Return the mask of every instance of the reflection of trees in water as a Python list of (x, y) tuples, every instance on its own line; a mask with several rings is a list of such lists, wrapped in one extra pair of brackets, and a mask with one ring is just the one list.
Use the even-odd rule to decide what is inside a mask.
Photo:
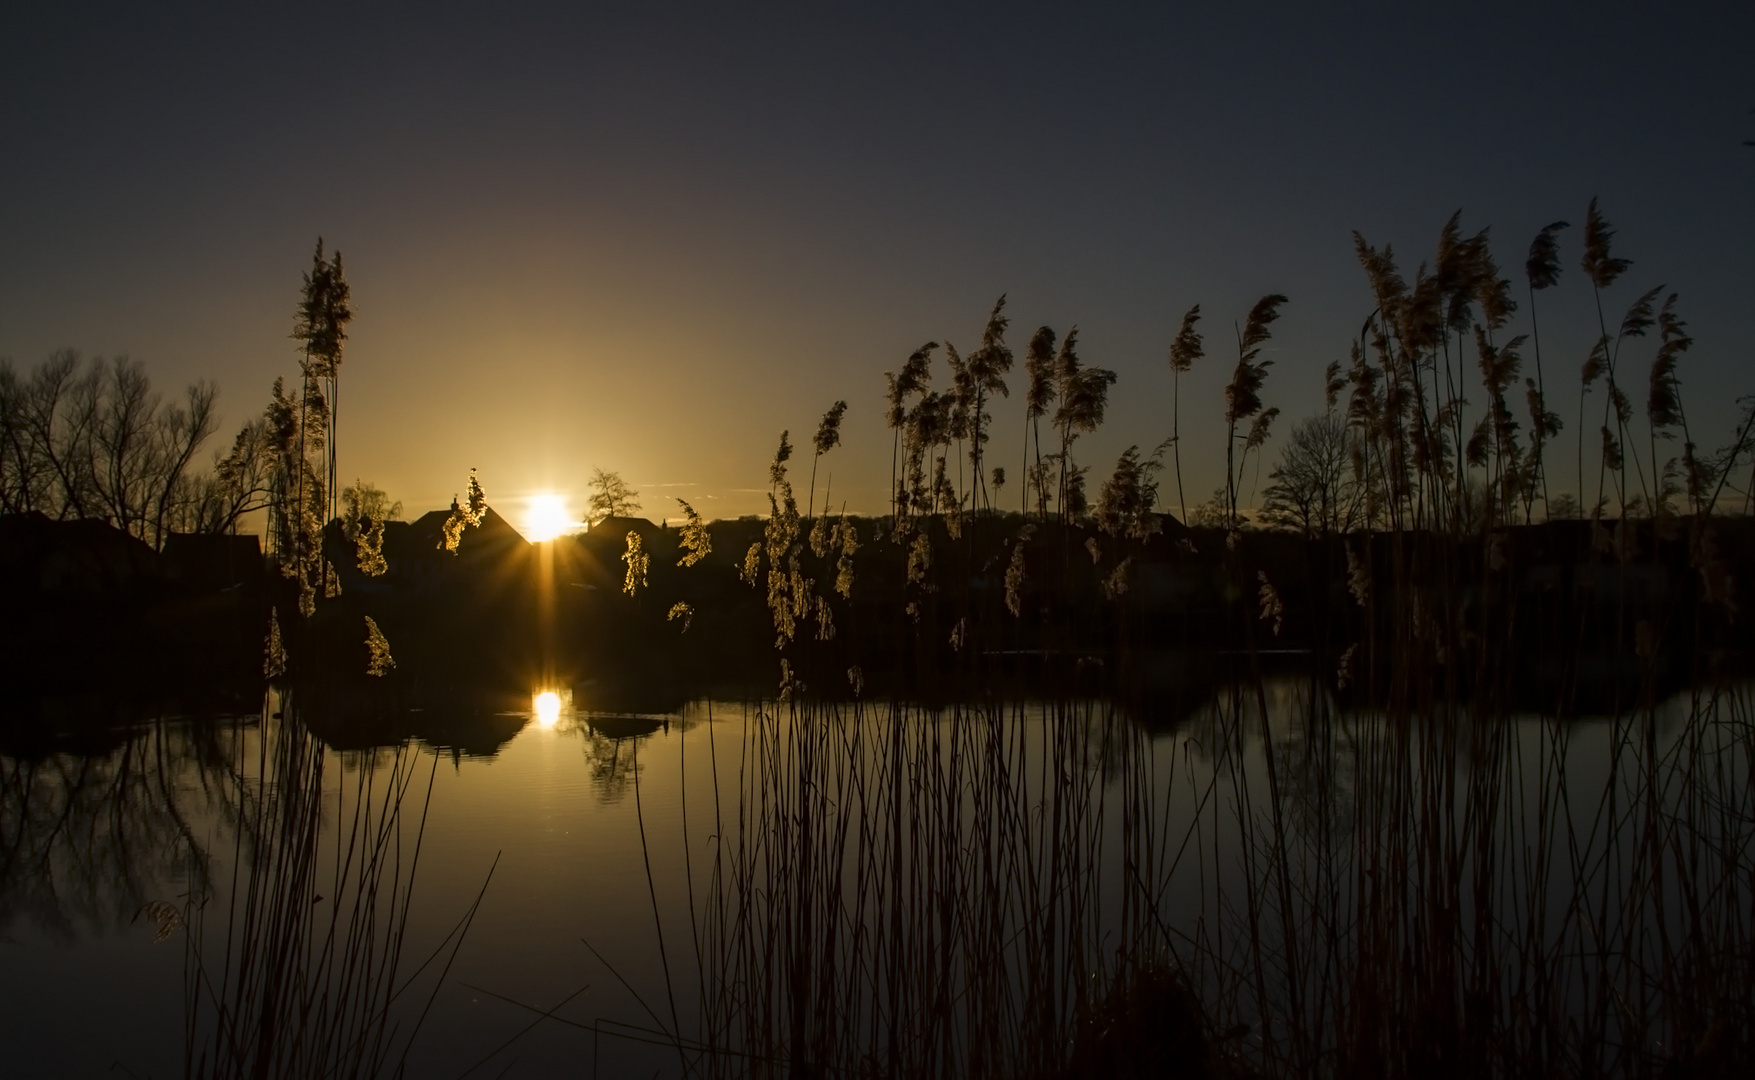
[(650, 740), (650, 736), (627, 738), (612, 738), (584, 727), (581, 731), (584, 757), (588, 765), (591, 785), (605, 804), (618, 802), (630, 789), (638, 769), (637, 754), (640, 744)]
[(637, 763), (639, 755), (655, 735), (685, 734), (703, 721), (685, 711), (681, 715), (660, 717), (599, 715), (582, 716), (572, 730), (580, 736), (591, 785), (603, 804), (619, 802), (632, 789), (637, 772), (645, 768)]
[[(400, 1067), (449, 962), (401, 971), (407, 920), (437, 756), (429, 762), (411, 745), (335, 756), (299, 722), (290, 706), (284, 722), (267, 725), (259, 739), (240, 742), (224, 781), (234, 824), (231, 875), (189, 895), (185, 1000), (190, 1076), (290, 1077), (379, 1075)], [(432, 958), (455, 955), (475, 909), (473, 905)]]
[(1369, 726), (1341, 713), (1327, 688), (1307, 677), (1264, 680), (1260, 688), (1241, 683), (1219, 689), (1208, 702), (1190, 711), (1181, 727), (1180, 755), (1188, 768), (1204, 776), (1235, 775), (1232, 770), (1241, 764), (1253, 778), (1258, 796), (1266, 792), (1265, 761), (1270, 752), (1285, 823), (1307, 838), (1349, 833), (1353, 826), (1354, 787), (1359, 755), (1372, 736)]
[(213, 725), (182, 725), (162, 722), (140, 730), (106, 755), (55, 754), (34, 760), (0, 756), (0, 928), (23, 922), (56, 939), (68, 941), (80, 933), (128, 923), (144, 902), (175, 897), (206, 878), (211, 862), (193, 823), (224, 808), (214, 764), (223, 763), (225, 734)]

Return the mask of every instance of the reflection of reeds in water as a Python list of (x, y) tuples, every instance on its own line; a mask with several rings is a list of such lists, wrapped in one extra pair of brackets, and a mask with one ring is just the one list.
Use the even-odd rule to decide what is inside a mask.
[[(1093, 705), (1064, 705), (1027, 723), (1020, 709), (959, 709), (940, 715), (897, 705), (872, 707), (797, 703), (785, 712), (761, 712), (746, 727), (734, 819), (714, 823), (721, 841), (694, 932), (702, 972), (700, 1062), (707, 1074), (1046, 1075), (1060, 1070), (1073, 1046), (1100, 1062), (1097, 1007), (1113, 986), (1153, 988), (1170, 969), (1164, 941), (1131, 891), (1124, 894), (1119, 923), (1105, 917), (1106, 891), (1132, 874), (1153, 881), (1162, 871), (1148, 778), (1128, 774), (1119, 806), (1103, 799), (1104, 752), (1118, 748)], [(1104, 842), (1106, 815), (1124, 813), (1122, 852)], [(1114, 769), (1151, 769), (1148, 759), (1109, 762)]]
[(1516, 718), (1475, 705), (1343, 714), (1320, 688), (1244, 680), (1218, 697), (1188, 732), (1157, 743), (1100, 705), (977, 706), (936, 713), (900, 705), (790, 704), (749, 720), (740, 761), (715, 766), (740, 780), (713, 828), (720, 840), (693, 929), (702, 975), (694, 1062), (707, 1074), (975, 1076), (1134, 1075), (1734, 1075), (1749, 1063), (1755, 1019), (1755, 710), (1748, 691), (1703, 692), (1599, 723)]
[[(191, 898), (186, 977), (186, 1074), (203, 1077), (373, 1076), (398, 1071), (476, 909), (474, 904), (448, 938), (412, 972), (404, 971), (403, 957), (412, 891), (436, 760), (422, 773), (416, 751), (404, 746), (365, 756), (336, 780), (327, 749), (296, 720), (289, 706), (285, 722), (264, 725), (251, 763), (246, 740), (239, 740), (229, 782), (235, 786), (236, 840), (229, 889)], [(223, 925), (223, 936), (209, 937), (210, 924)]]
[[(1709, 1076), (1748, 1056), (1750, 1027), (1755, 944), (1750, 878), (1755, 812), (1748, 781), (1755, 735), (1747, 692), (1700, 695), (1675, 702), (1668, 720), (1653, 708), (1598, 724), (1513, 718), (1451, 703), (1422, 716), (1341, 717), (1320, 697), (1304, 696), (1289, 713), (1293, 735), (1266, 732), (1250, 690), (1218, 709), (1217, 742), (1232, 759), (1216, 763), (1214, 779), (1246, 813), (1233, 814), (1234, 847), (1202, 853), (1243, 871), (1213, 878), (1202, 892), (1202, 930), (1182, 953), (1218, 1014), (1252, 1024), (1251, 1057), (1269, 1073), (1295, 1075), (1646, 1075), (1662, 1069)], [(1251, 730), (1266, 736), (1251, 761), (1240, 751)]]

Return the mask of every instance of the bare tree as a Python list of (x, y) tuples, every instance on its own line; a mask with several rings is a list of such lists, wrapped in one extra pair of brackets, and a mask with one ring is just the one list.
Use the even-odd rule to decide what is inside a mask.
[(630, 516), (640, 509), (637, 491), (632, 490), (619, 473), (595, 468), (588, 485), (592, 490), (588, 505), (588, 513), (593, 521), (599, 521), (606, 517), (619, 517)]
[(21, 379), (9, 362), (0, 361), (0, 506), (10, 513), (39, 512), (59, 520), (99, 518), (158, 548), (171, 530), (188, 522), (199, 485), (189, 475), (190, 462), (215, 429), (216, 387), (202, 380), (189, 387), (181, 403), (165, 406), (140, 363), (121, 357), (82, 364), (77, 351), (61, 349)]
[(1261, 517), (1270, 524), (1295, 529), (1311, 537), (1347, 532), (1363, 524), (1364, 495), (1363, 486), (1355, 482), (1352, 469), (1353, 444), (1359, 437), (1338, 414), (1324, 413), (1301, 420), (1292, 428), (1278, 464), (1272, 468)]

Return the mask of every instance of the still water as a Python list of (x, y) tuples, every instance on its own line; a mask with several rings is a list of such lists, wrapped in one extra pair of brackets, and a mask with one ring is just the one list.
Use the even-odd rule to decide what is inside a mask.
[[(297, 925), (294, 967), (320, 982), (328, 927), (376, 926), (378, 954), (400, 928), (386, 1042), (417, 1076), (671, 1075), (680, 1071), (678, 1051), (648, 1041), (656, 1028), (698, 1031), (705, 909), (714, 857), (738, 841), (732, 825), (772, 747), (757, 736), (790, 722), (785, 704), (703, 701), (664, 716), (601, 716), (534, 701), (530, 714), (501, 717), (488, 746), (413, 739), (399, 748), (335, 751), (304, 741), (313, 826), (286, 827), (298, 781), (273, 756), (290, 736), (277, 699), (258, 717), (215, 725), (169, 720), (132, 732), (107, 752), (0, 758), (0, 1037), (7, 1076), (179, 1076), (188, 1061), (225, 1053), (213, 1022), (217, 1005), (244, 1012), (231, 976), (244, 952), (264, 949), (263, 911), (275, 910), (276, 926)], [(1342, 755), (1311, 755), (1309, 684), (1291, 682), (1192, 713), (1170, 730), (1148, 735), (1102, 704), (1009, 706), (996, 725), (1017, 735), (997, 751), (1016, 780), (1024, 830), (1073, 790), (1091, 812), (1079, 828), (1101, 857), (1091, 860), (1092, 940), (1110, 941), (1131, 915), (1120, 897), (1141, 871), (1112, 850), (1153, 851), (1151, 920), (1189, 942), (1201, 936), (1202, 914), (1225, 908), (1250, 863), (1246, 808), (1274, 785), (1302, 838), (1359, 827), (1358, 755), (1381, 722), (1370, 715), (1340, 717)], [(1556, 817), (1533, 818), (1543, 791), (1563, 786), (1580, 809), (1569, 828), (1592, 829), (1625, 728), (1607, 721), (1573, 723), (1555, 760), (1553, 724), (1519, 720), (1502, 801), (1514, 836), (1551, 828)], [(1651, 712), (1649, 735), (1670, 748), (1702, 715), (1699, 695), (1682, 695)], [(874, 754), (895, 712), (871, 705), (843, 722), (873, 736), (871, 746), (848, 745), (848, 757)], [(950, 710), (914, 713), (923, 739), (967, 728), (968, 718)], [(364, 848), (383, 853), (372, 870), (378, 914), (357, 918)], [(266, 870), (306, 843), (311, 863), (305, 876)], [(1055, 749), (1048, 729), (1072, 736), (1078, 752)], [(1747, 833), (1730, 839), (1747, 855)]]

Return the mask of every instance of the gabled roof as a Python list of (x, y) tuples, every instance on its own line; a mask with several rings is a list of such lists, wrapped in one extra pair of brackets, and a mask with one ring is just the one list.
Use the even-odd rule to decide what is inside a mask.
[[(485, 549), (498, 550), (505, 547), (529, 547), (528, 541), (489, 505), (484, 511), (481, 524), (465, 529), (459, 544), (458, 554), (462, 555)], [(450, 509), (429, 511), (409, 525), (409, 534), (415, 552), (442, 550), (444, 524), (450, 517)]]

